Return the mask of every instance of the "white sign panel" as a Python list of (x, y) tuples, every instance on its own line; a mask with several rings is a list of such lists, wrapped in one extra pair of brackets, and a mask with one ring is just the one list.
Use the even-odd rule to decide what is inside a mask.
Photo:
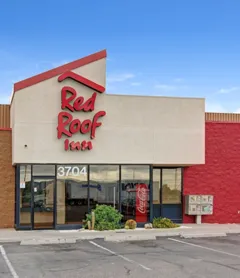
[(20, 189), (25, 189), (25, 186), (26, 188), (25, 182), (20, 182)]

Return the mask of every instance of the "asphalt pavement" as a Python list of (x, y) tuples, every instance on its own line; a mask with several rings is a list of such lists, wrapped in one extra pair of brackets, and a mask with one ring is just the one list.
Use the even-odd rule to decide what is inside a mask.
[(228, 277), (235, 278), (240, 278), (240, 235), (236, 234), (221, 238), (183, 239), (179, 237), (164, 238), (162, 237), (155, 240), (127, 242), (107, 242), (102, 239), (87, 240), (79, 241), (75, 244), (60, 244), (28, 246), (22, 246), (17, 243), (3, 243), (1, 248), (0, 259), (0, 278), (6, 278), (10, 277), (19, 278), (48, 278), (52, 277), (83, 278), (94, 277), (102, 278), (145, 277), (166, 278), (208, 278), (213, 277), (224, 278)]

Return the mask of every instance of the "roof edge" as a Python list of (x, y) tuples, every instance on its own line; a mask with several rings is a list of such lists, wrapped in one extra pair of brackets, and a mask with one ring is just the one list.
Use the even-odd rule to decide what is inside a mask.
[(222, 122), (229, 123), (240, 123), (240, 114), (238, 113), (229, 113), (211, 112), (206, 112), (205, 115), (205, 120), (208, 122), (219, 122), (224, 123)]
[(0, 126), (0, 131), (12, 131), (12, 128), (1, 128)]
[(14, 95), (14, 93), (25, 88), (33, 85), (51, 78), (61, 74), (67, 71), (69, 71), (80, 67), (91, 63), (96, 61), (107, 57), (107, 54), (106, 49), (84, 57), (74, 61), (55, 68), (39, 74), (26, 79), (18, 82), (14, 84), (13, 94), (11, 102), (12, 102)]

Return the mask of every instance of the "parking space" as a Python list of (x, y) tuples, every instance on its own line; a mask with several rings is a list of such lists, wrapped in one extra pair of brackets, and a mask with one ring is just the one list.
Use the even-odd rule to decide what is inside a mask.
[[(17, 244), (3, 244), (4, 252), (6, 252), (6, 258), (1, 253), (0, 260), (0, 277), (28, 278), (53, 277), (87, 277), (102, 277), (106, 278), (139, 277), (190, 278), (227, 277), (236, 278), (240, 277), (240, 235), (232, 235), (225, 238), (186, 239), (176, 238), (160, 238), (155, 241), (143, 241), (116, 243), (102, 240), (81, 241), (76, 244), (50, 245), (34, 246), (21, 246)], [(6, 261), (8, 259), (14, 271), (11, 271)]]
[(5, 260), (4, 259), (3, 255), (1, 253), (0, 256), (0, 277), (9, 278), (13, 277), (11, 273), (12, 272), (10, 272)]
[(194, 244), (203, 246), (203, 247), (216, 249), (220, 251), (234, 254), (239, 256), (240, 258), (240, 235), (238, 234), (228, 235), (227, 237), (223, 237), (206, 239), (204, 238), (188, 239), (187, 242)]

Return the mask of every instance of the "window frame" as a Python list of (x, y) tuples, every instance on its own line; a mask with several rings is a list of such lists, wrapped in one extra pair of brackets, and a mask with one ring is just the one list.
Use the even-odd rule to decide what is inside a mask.
[[(21, 225), (20, 220), (20, 170), (21, 166), (30, 165), (31, 167), (31, 185), (33, 190), (32, 181), (33, 183), (33, 177), (38, 177), (40, 178), (47, 177), (55, 178), (54, 199), (54, 225), (53, 229), (59, 230), (59, 229), (63, 230), (72, 229), (77, 229), (83, 226), (79, 224), (57, 224), (57, 170), (59, 166), (64, 165), (87, 165), (87, 181), (88, 187), (87, 186), (88, 193), (87, 191), (88, 197), (88, 211), (90, 211), (90, 190), (89, 186), (90, 176), (90, 165), (107, 165), (111, 166), (115, 165), (118, 166), (119, 172), (119, 177), (118, 181), (119, 189), (119, 211), (121, 214), (121, 196), (122, 190), (121, 186), (122, 180), (122, 166), (145, 166), (149, 167), (149, 208), (150, 212), (148, 216), (148, 220), (152, 222), (153, 216), (152, 191), (152, 175), (153, 165), (151, 164), (119, 164), (115, 163), (111, 164), (107, 163), (89, 163), (91, 164), (83, 163), (68, 163), (70, 164), (62, 163), (19, 163), (21, 164), (16, 164), (15, 169), (15, 198), (16, 202), (15, 207), (15, 228), (18, 230), (33, 230), (34, 223), (33, 222), (33, 198), (31, 193), (31, 224), (27, 226)], [(55, 165), (55, 175), (35, 176), (33, 174), (33, 165)], [(142, 227), (144, 223), (138, 223), (138, 226)]]

